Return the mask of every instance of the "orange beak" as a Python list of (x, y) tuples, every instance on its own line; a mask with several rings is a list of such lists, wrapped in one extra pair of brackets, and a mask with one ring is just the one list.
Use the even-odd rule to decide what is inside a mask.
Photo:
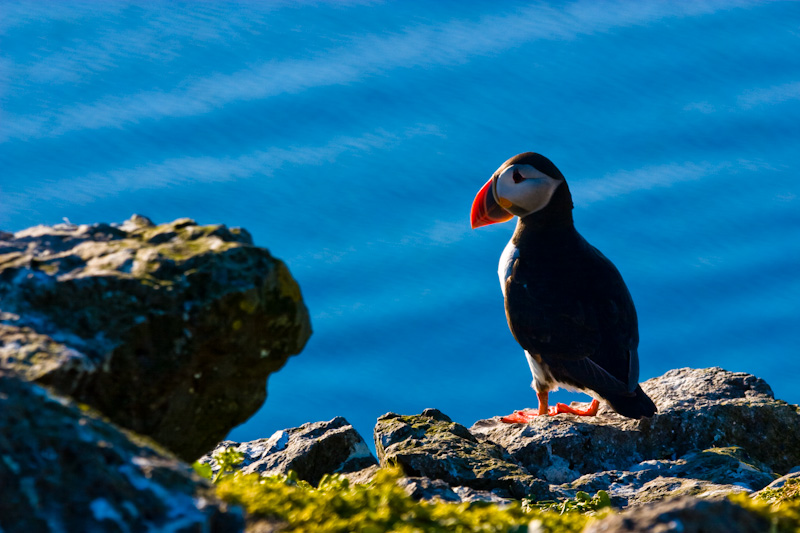
[(471, 225), (473, 229), (483, 226), (495, 223), (504, 222), (509, 220), (514, 217), (500, 205), (496, 200), (494, 190), (494, 178), (491, 178), (479, 191), (473, 203), (471, 211)]

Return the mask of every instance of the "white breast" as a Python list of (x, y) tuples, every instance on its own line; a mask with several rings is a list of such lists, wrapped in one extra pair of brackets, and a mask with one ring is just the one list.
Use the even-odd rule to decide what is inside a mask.
[(514, 261), (519, 257), (519, 251), (512, 241), (509, 241), (502, 253), (498, 267), (498, 274), (502, 292), (505, 298), (505, 280), (510, 276), (513, 266)]

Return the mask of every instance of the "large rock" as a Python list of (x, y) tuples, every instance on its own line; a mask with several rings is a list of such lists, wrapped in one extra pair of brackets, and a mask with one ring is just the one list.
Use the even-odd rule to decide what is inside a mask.
[(0, 365), (97, 408), (116, 423), (153, 438), (187, 460), (193, 460), (215, 446), (234, 427), (252, 415), (266, 399), (266, 376), (282, 367), (288, 357), (300, 351), (310, 334), (309, 318), (298, 287), (285, 265), (262, 248), (255, 247), (247, 231), (219, 226), (200, 226), (188, 218), (157, 226), (139, 215), (120, 225), (112, 224), (39, 226), (0, 237)]
[(754, 513), (723, 499), (719, 500), (705, 500), (689, 497), (684, 497), (657, 503), (650, 506), (637, 507), (619, 514), (611, 516), (590, 524), (584, 529), (584, 533), (707, 533), (714, 532), (737, 533), (763, 533), (771, 530), (768, 521)]
[(732, 447), (690, 452), (677, 460), (651, 460), (632, 466), (627, 470), (616, 470), (587, 474), (570, 483), (560, 487), (566, 494), (573, 495), (578, 491), (592, 493), (602, 490), (608, 492), (614, 504), (619, 507), (641, 504), (682, 495), (690, 495), (705, 498), (723, 497), (729, 493), (755, 491), (771, 483), (774, 477), (768, 467), (749, 458), (741, 448)]
[(490, 442), (481, 442), (463, 426), (454, 422), (438, 410), (426, 409), (421, 415), (405, 416), (389, 413), (379, 418), (374, 433), (377, 453), (382, 466), (400, 465), (407, 476), (445, 481), (457, 492), (457, 487), (467, 487), (481, 491), (492, 491), (498, 496), (519, 498), (530, 496), (541, 498), (549, 495), (549, 488), (544, 482), (534, 477), (514, 460), (502, 447)]
[(485, 440), (502, 446), (521, 464), (533, 474), (554, 483), (569, 483), (582, 475), (607, 471), (628, 471), (634, 465), (650, 460), (675, 460), (694, 450), (733, 446), (739, 446), (754, 460), (777, 472), (783, 472), (800, 463), (800, 414), (797, 407), (775, 399), (769, 386), (762, 380), (749, 374), (729, 372), (719, 368), (697, 369), (682, 368), (643, 383), (642, 387), (658, 406), (659, 412), (651, 419), (636, 420), (626, 419), (604, 408), (596, 417), (577, 417), (566, 415), (539, 418), (528, 424), (506, 424), (495, 418), (476, 422), (471, 431)]
[(305, 424), (299, 427), (278, 431), (269, 438), (240, 443), (224, 440), (215, 450), (201, 458), (200, 462), (211, 466), (213, 472), (217, 472), (220, 468), (213, 456), (219, 452), (230, 450), (242, 452), (242, 462), (237, 466), (237, 470), (245, 474), (256, 473), (263, 475), (287, 474), (290, 470), (297, 472), (298, 477), (316, 486), (324, 474), (347, 474), (356, 473), (377, 465), (377, 461), (370, 451), (361, 435), (342, 417), (337, 417), (329, 421)]
[(223, 533), (242, 531), (244, 524), (240, 509), (230, 509), (217, 499), (211, 486), (195, 474), (190, 467), (149, 441), (118, 429), (85, 406), (81, 406), (38, 385), (20, 379), (7, 371), (0, 370), (0, 531), (7, 533), (52, 532), (149, 531), (206, 531)]

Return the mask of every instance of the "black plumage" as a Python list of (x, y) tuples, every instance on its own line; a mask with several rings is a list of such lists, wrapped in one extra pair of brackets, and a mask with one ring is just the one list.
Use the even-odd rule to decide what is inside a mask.
[[(639, 341), (637, 315), (632, 298), (618, 270), (602, 253), (588, 243), (575, 229), (572, 214), (572, 199), (568, 185), (560, 171), (546, 157), (533, 153), (525, 153), (514, 157), (503, 164), (492, 178), (496, 181), (502, 172), (513, 165), (523, 169), (528, 165), (553, 180), (549, 190), (551, 195), (544, 208), (526, 214), (520, 206), (508, 206), (508, 200), (497, 198), (519, 217), (516, 229), (501, 261), (501, 282), (504, 286), (505, 308), (509, 326), (515, 338), (527, 353), (534, 376), (534, 388), (544, 395), (545, 408), (548, 391), (560, 385), (588, 392), (607, 401), (616, 412), (630, 418), (650, 417), (656, 412), (656, 407), (638, 385), (639, 365), (637, 350)], [(518, 183), (522, 178), (515, 169), (514, 182)]]

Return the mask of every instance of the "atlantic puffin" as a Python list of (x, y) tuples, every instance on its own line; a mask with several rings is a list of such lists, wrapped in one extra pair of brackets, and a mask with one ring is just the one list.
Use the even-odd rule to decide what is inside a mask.
[[(472, 205), (471, 216), (472, 229), (518, 217), (516, 228), (500, 259), (498, 273), (504, 298), (507, 321), (512, 334), (523, 349), (533, 375), (532, 385), (538, 396), (538, 409), (517, 411), (501, 420), (511, 423), (527, 423), (537, 416), (569, 413), (581, 416), (596, 416), (602, 398), (619, 414), (634, 419), (653, 416), (658, 409), (638, 384), (639, 364), (637, 351), (639, 340), (637, 316), (631, 296), (618, 270), (603, 254), (587, 242), (575, 229), (572, 214), (573, 204), (568, 184), (559, 169), (547, 158), (537, 153), (525, 152), (506, 160), (479, 191)], [(553, 407), (548, 406), (548, 392), (560, 387), (589, 393), (594, 398), (587, 409), (578, 409), (559, 403)]]

